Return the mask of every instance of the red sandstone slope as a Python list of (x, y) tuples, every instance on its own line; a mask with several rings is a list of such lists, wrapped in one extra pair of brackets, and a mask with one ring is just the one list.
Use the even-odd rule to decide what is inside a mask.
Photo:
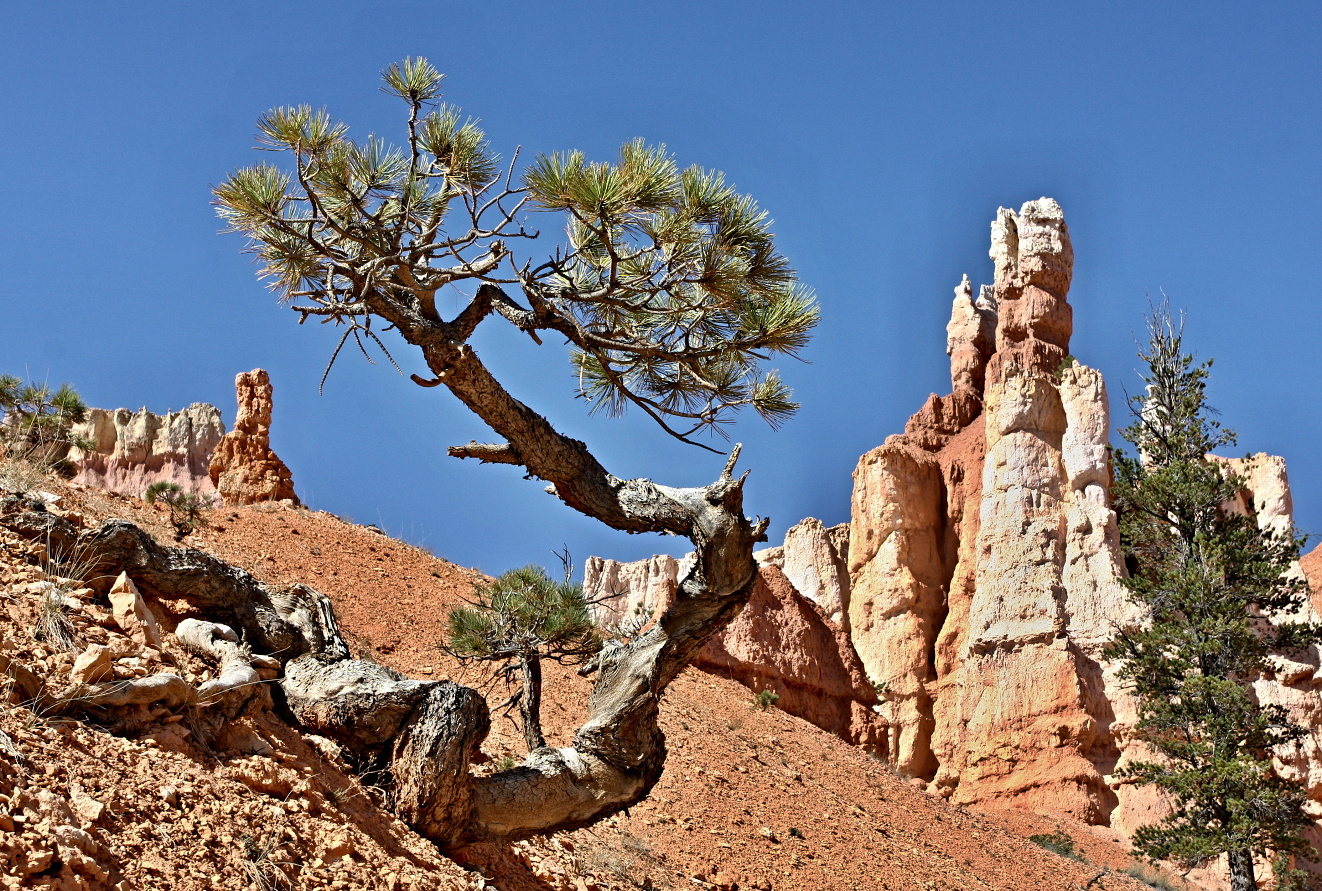
[[(664, 776), (648, 801), (598, 827), (508, 851), (474, 850), (470, 860), (501, 889), (660, 888), (721, 887), (793, 889), (1068, 889), (1084, 887), (1101, 869), (1055, 856), (1007, 830), (999, 817), (970, 813), (917, 790), (859, 750), (783, 712), (753, 710), (747, 688), (691, 669), (673, 685), (661, 710), (672, 753)], [(284, 855), (298, 862), (298, 888), (461, 887), (465, 878), (386, 816), (365, 795), (356, 806), (369, 812), (345, 823), (338, 807), (318, 805), (316, 815), (299, 810), (298, 780), (335, 785), (340, 772), (292, 735), (276, 752), (208, 763), (169, 761), (170, 755), (84, 726), (46, 729), (14, 708), (4, 722), (24, 752), (28, 781), (68, 795), (73, 781), (96, 790), (111, 781), (104, 766), (134, 778), (109, 789), (119, 813), (133, 815), (120, 858), (136, 859), (133, 887), (245, 887), (240, 838), (244, 826), (279, 826), (289, 837)], [(215, 512), (213, 528), (189, 541), (272, 581), (306, 581), (330, 595), (351, 640), (368, 656), (414, 675), (451, 675), (474, 685), (483, 678), (456, 668), (437, 647), (446, 608), (459, 600), (477, 576), (407, 545), (326, 515), (276, 505)], [(112, 515), (138, 522), (168, 541), (165, 516), (136, 500), (83, 489), (66, 499), (90, 523)], [(587, 682), (567, 672), (550, 677), (545, 718), (551, 744), (564, 741), (582, 716)], [(486, 749), (491, 756), (519, 755), (520, 736), (510, 722), (497, 719)], [(236, 769), (242, 774), (287, 772), (272, 788), (291, 787), (286, 797), (223, 779)], [(1091, 859), (1119, 857), (1117, 850), (1078, 827), (1068, 829)], [(179, 775), (183, 804), (163, 805), (159, 786)], [(1130, 879), (1107, 875), (1092, 888), (1142, 888)], [(333, 856), (339, 840), (327, 841), (342, 824), (353, 853)], [(73, 767), (54, 766), (62, 747), (75, 754)], [(1051, 824), (1031, 824), (1026, 831), (1051, 831)]]

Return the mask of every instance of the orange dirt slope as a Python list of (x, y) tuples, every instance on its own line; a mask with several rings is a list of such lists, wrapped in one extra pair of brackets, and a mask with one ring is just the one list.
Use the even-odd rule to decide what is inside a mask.
[[(291, 732), (264, 728), (276, 751), (204, 763), (113, 736), (90, 725), (47, 726), (20, 707), (6, 707), (3, 725), (21, 753), (25, 783), (68, 796), (74, 783), (91, 790), (124, 779), (107, 790), (142, 839), (115, 854), (131, 888), (259, 887), (245, 872), (242, 825), (280, 829), (281, 854), (297, 888), (443, 888), (482, 887), (568, 891), (596, 888), (849, 889), (1004, 889), (1008, 891), (1145, 888), (1132, 879), (1050, 853), (1016, 833), (1049, 832), (1058, 825), (1019, 814), (1012, 826), (998, 815), (972, 813), (924, 793), (860, 750), (783, 712), (753, 709), (751, 691), (731, 681), (690, 669), (671, 687), (661, 708), (670, 754), (665, 774), (647, 801), (597, 827), (509, 848), (479, 847), (466, 852), (467, 874), (378, 808), (376, 797), (341, 772), (341, 766)], [(490, 683), (484, 673), (455, 664), (439, 647), (445, 615), (482, 576), (367, 528), (355, 526), (330, 515), (276, 504), (213, 511), (211, 527), (189, 537), (187, 544), (205, 549), (272, 582), (304, 582), (330, 595), (354, 652), (418, 677), (449, 677), (478, 687)], [(133, 498), (51, 484), (64, 498), (60, 507), (91, 525), (109, 516), (132, 520), (170, 543), (165, 514)], [(554, 665), (548, 672), (544, 722), (550, 744), (565, 744), (582, 716), (590, 682)], [(508, 717), (497, 715), (484, 751), (494, 759), (522, 756), (520, 733)], [(1125, 854), (1114, 842), (1075, 825), (1067, 828), (1091, 861), (1120, 865)], [(268, 770), (288, 774), (272, 786), (290, 790), (283, 799), (244, 780)], [(352, 789), (351, 805), (325, 804), (330, 785)], [(297, 805), (301, 788), (322, 789), (316, 808)], [(159, 787), (172, 784), (181, 790), (171, 805)], [(61, 767), (57, 754), (67, 749), (73, 761)], [(495, 705), (506, 697), (495, 688), (487, 697)], [(19, 638), (24, 630), (6, 627), (6, 636)]]

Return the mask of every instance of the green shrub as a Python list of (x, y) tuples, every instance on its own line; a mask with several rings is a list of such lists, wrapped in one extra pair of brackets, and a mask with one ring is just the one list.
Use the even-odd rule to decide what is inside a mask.
[(3, 420), (0, 424), (0, 444), (7, 459), (24, 459), (35, 463), (43, 470), (67, 470), (66, 457), (71, 446), (88, 452), (95, 447), (93, 443), (73, 435), (72, 427), (86, 419), (87, 406), (69, 382), (52, 391), (49, 385), (23, 381), (13, 375), (0, 375), (0, 409), (3, 413)]
[(208, 523), (205, 511), (211, 507), (209, 500), (190, 493), (185, 493), (178, 484), (166, 481), (158, 481), (147, 488), (144, 499), (150, 504), (160, 501), (168, 506), (171, 524), (177, 541), (182, 539), (197, 529), (206, 527)]
[(1145, 865), (1135, 863), (1123, 869), (1122, 873), (1138, 880), (1159, 891), (1181, 891), (1180, 887), (1169, 880), (1156, 870)]
[(1082, 860), (1081, 854), (1075, 850), (1075, 843), (1071, 836), (1058, 828), (1055, 832), (1046, 834), (1038, 834), (1030, 835), (1029, 840), (1036, 844), (1061, 856), (1077, 860)]
[(590, 608), (581, 586), (570, 582), (568, 561), (564, 581), (555, 582), (541, 566), (527, 566), (506, 572), (492, 582), (477, 586), (471, 605), (453, 609), (448, 616), (447, 650), (459, 658), (503, 664), (496, 672), (511, 683), (516, 675), (522, 679), (522, 689), (515, 695), (529, 752), (546, 745), (540, 724), (542, 688), (541, 660), (548, 657), (568, 666), (591, 661), (601, 650), (603, 641), (592, 618)]
[(779, 699), (779, 695), (773, 691), (768, 689), (764, 689), (756, 693), (753, 698), (753, 707), (759, 710), (767, 710), (774, 706)]

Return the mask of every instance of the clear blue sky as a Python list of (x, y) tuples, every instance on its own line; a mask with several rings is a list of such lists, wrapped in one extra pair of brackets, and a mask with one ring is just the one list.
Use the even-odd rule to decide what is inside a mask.
[[(781, 246), (822, 299), (823, 322), (805, 363), (782, 364), (805, 409), (777, 435), (751, 416), (734, 428), (749, 468), (748, 513), (772, 516), (772, 539), (803, 516), (848, 520), (851, 472), (859, 455), (901, 428), (929, 393), (949, 391), (943, 331), (959, 276), (989, 281), (988, 224), (997, 209), (1049, 194), (1064, 206), (1076, 249), (1074, 355), (1105, 372), (1119, 420), (1125, 388), (1136, 390), (1134, 343), (1149, 296), (1162, 290), (1189, 313), (1188, 344), (1216, 361), (1210, 397), (1247, 450), (1287, 457), (1301, 528), (1322, 533), (1322, 429), (1316, 286), (1322, 241), (1322, 6), (1311, 3), (489, 3), (226, 2), (209, 4), (13, 2), (0, 9), (0, 371), (74, 382), (94, 406), (169, 409), (212, 401), (233, 421), (233, 375), (256, 366), (270, 370), (277, 394), (273, 440), (307, 502), (418, 542), (457, 562), (495, 572), (530, 561), (554, 564), (553, 548), (631, 559), (687, 543), (615, 533), (569, 511), (514, 470), (445, 458), (445, 446), (486, 435), (443, 390), (421, 390), (388, 367), (346, 353), (318, 397), (317, 383), (337, 335), (330, 327), (302, 326), (259, 285), (238, 236), (220, 234), (208, 187), (252, 160), (254, 119), (275, 104), (324, 104), (358, 133), (400, 134), (399, 104), (377, 91), (379, 70), (406, 55), (426, 55), (448, 74), (448, 99), (482, 119), (495, 146), (507, 155), (578, 148), (602, 160), (635, 135), (667, 143), (681, 161), (721, 169), (774, 215)], [(704, 484), (719, 471), (719, 458), (673, 442), (641, 418), (613, 422), (584, 414), (561, 350), (493, 332), (477, 345), (517, 395), (590, 444), (613, 472), (676, 484)], [(405, 371), (423, 371), (419, 358), (399, 349)]]

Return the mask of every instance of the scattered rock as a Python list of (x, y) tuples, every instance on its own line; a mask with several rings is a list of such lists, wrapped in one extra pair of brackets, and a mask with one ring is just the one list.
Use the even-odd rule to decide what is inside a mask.
[(92, 644), (76, 658), (70, 673), (70, 681), (75, 684), (86, 684), (95, 683), (113, 678), (113, 659), (108, 646), (96, 644)]
[(156, 621), (151, 611), (147, 606), (136, 586), (128, 577), (126, 573), (121, 572), (115, 581), (109, 593), (109, 597), (115, 621), (128, 637), (142, 645), (156, 647), (161, 644), (161, 635)]

